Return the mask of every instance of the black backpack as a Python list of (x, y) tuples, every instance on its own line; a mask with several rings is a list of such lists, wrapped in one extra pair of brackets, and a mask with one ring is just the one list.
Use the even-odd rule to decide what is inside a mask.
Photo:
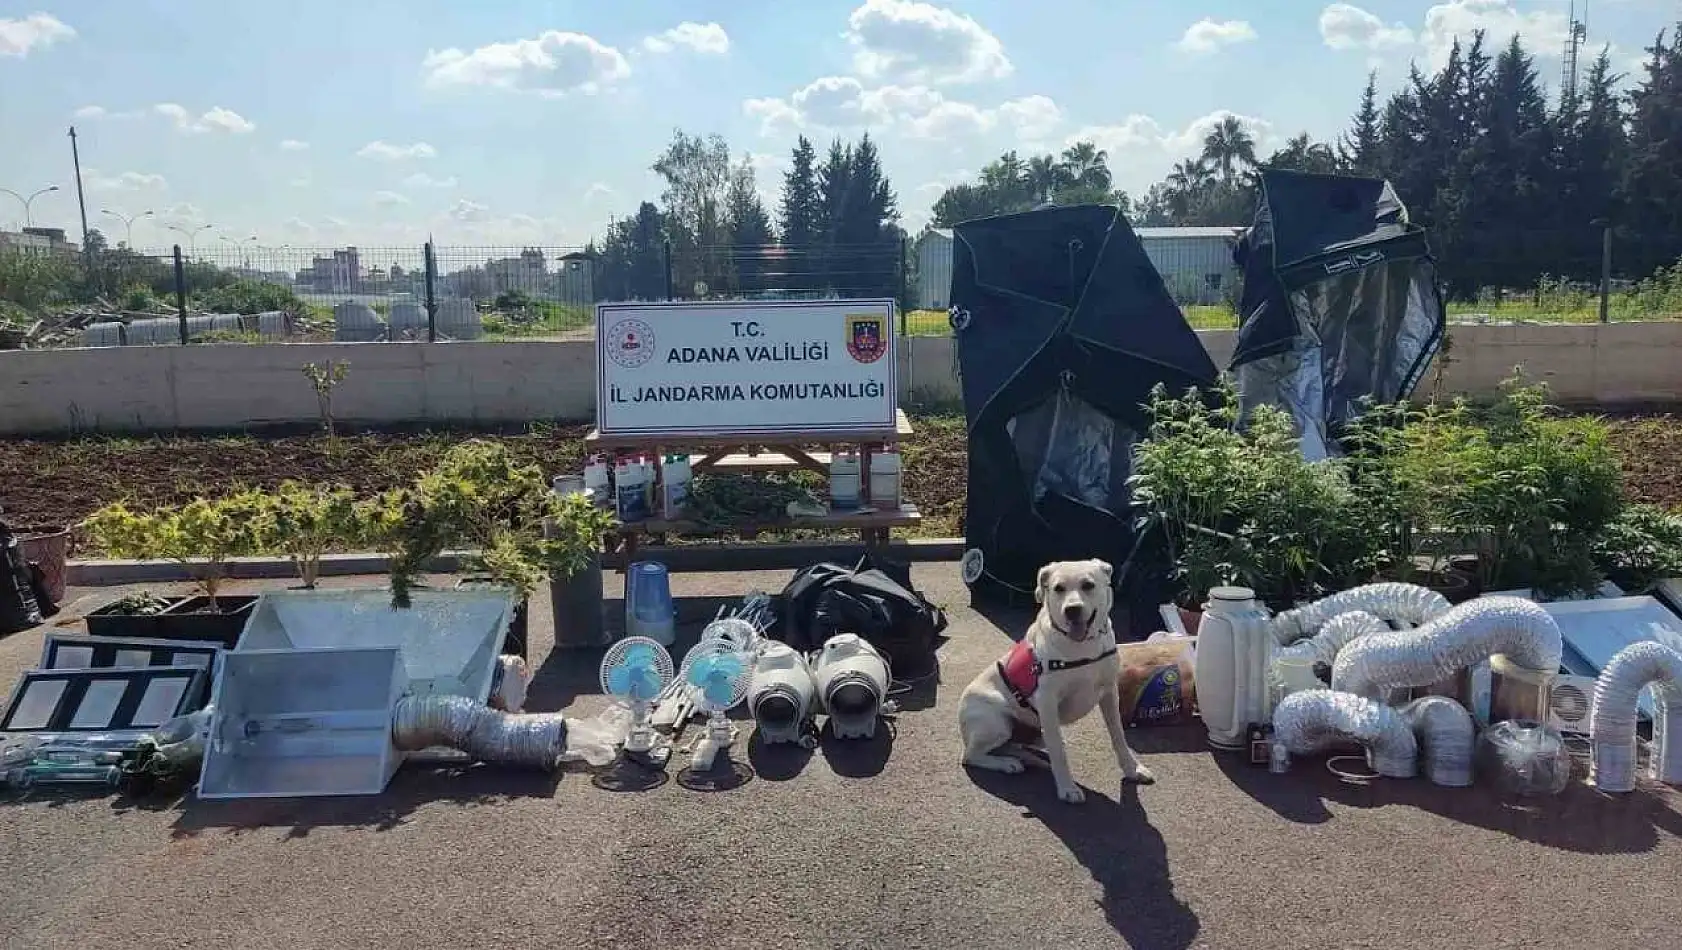
[(9, 526), (0, 521), (0, 636), (32, 628), (45, 621), (34, 591), (35, 587), (29, 565), (25, 560), (15, 535)]
[(802, 653), (819, 649), (826, 640), (839, 633), (855, 633), (884, 654), (896, 679), (915, 680), (934, 672), (936, 650), (949, 639), (942, 634), (948, 624), (943, 612), (919, 595), (911, 585), (909, 567), (866, 553), (853, 568), (825, 562), (799, 570), (780, 595), (781, 618), (770, 634)]

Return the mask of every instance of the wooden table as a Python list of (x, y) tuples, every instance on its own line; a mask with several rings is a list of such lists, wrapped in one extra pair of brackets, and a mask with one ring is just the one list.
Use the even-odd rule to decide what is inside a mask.
[[(583, 438), (587, 455), (602, 451), (615, 456), (619, 450), (653, 451), (658, 457), (677, 450), (688, 451), (693, 474), (771, 472), (804, 469), (827, 475), (835, 446), (856, 447), (860, 461), (860, 509), (803, 517), (793, 517), (761, 522), (747, 522), (732, 526), (749, 539), (762, 531), (795, 528), (857, 530), (866, 546), (887, 544), (890, 528), (914, 526), (922, 519), (917, 507), (908, 503), (891, 512), (872, 509), (869, 494), (871, 456), (913, 435), (911, 423), (905, 413), (898, 410), (894, 429), (865, 429), (835, 432), (745, 436), (731, 433), (687, 433), (669, 436), (631, 435), (605, 436), (593, 429)], [(693, 533), (702, 527), (691, 520), (650, 518), (621, 525), (617, 532), (623, 554), (630, 558), (641, 536)], [(831, 451), (808, 450), (814, 444), (829, 446)]]

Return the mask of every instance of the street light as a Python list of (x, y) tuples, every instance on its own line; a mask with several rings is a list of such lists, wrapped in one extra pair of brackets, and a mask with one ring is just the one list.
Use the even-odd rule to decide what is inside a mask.
[(211, 224), (205, 224), (189, 229), (181, 226), (173, 225), (166, 225), (167, 229), (185, 235), (189, 243), (189, 254), (196, 254), (196, 240), (197, 234), (203, 231), (215, 227)]
[(26, 197), (18, 192), (0, 187), (0, 192), (4, 192), (14, 197), (23, 204), (25, 212), (25, 227), (33, 226), (31, 214), (31, 207), (34, 200), (44, 194), (60, 190), (59, 186), (53, 185), (33, 192)]
[[(218, 239), (237, 248), (245, 248), (249, 245), (259, 241), (255, 234), (242, 240), (237, 240), (225, 234), (219, 234)], [(249, 270), (250, 264), (250, 257), (248, 252), (244, 252), (241, 267)]]
[(121, 212), (108, 209), (101, 209), (102, 214), (109, 215), (117, 218), (125, 224), (125, 246), (132, 250), (134, 245), (132, 239), (132, 225), (135, 220), (155, 215), (150, 209), (134, 215), (126, 215)]

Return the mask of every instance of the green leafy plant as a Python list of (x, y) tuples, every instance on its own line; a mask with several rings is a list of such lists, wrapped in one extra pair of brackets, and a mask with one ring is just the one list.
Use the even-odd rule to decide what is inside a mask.
[(115, 613), (132, 616), (151, 616), (159, 614), (169, 606), (169, 602), (148, 591), (141, 591), (121, 598), (111, 604), (110, 608)]
[(218, 499), (199, 498), (177, 507), (138, 513), (119, 503), (95, 511), (82, 525), (92, 543), (113, 556), (146, 560), (161, 559), (175, 561), (185, 567), (204, 595), (211, 599), (212, 611), (217, 609), (215, 600), (232, 558), (259, 553), (265, 547), (272, 529), (271, 506), (261, 492), (243, 491)]
[(345, 486), (312, 486), (289, 480), (266, 497), (270, 520), (269, 549), (288, 557), (298, 572), (304, 587), (313, 589), (318, 581), (321, 558), (335, 547), (353, 545), (361, 532), (354, 494)]
[(1593, 555), (1596, 565), (1615, 584), (1626, 593), (1635, 594), (1650, 591), (1662, 580), (1682, 576), (1682, 515), (1652, 505), (1639, 504), (1627, 506), (1593, 543)]
[(318, 363), (313, 362), (304, 364), (301, 370), (317, 396), (319, 415), (330, 442), (336, 440), (336, 431), (332, 406), (334, 391), (346, 378), (350, 367), (348, 361), (329, 360)]

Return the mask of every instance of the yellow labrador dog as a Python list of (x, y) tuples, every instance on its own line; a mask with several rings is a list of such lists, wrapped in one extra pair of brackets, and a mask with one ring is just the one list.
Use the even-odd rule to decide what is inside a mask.
[(1039, 729), (1059, 796), (1064, 802), (1081, 803), (1085, 795), (1070, 774), (1062, 730), (1099, 706), (1125, 783), (1152, 784), (1154, 777), (1127, 744), (1119, 706), (1117, 643), (1110, 621), (1113, 567), (1102, 560), (1049, 563), (1038, 572), (1036, 600), (1042, 606), (1027, 633), (998, 663), (981, 673), (965, 690), (960, 700), (959, 723), (966, 765), (1006, 773), (1018, 773), (1037, 759), (1014, 740), (1019, 733)]

